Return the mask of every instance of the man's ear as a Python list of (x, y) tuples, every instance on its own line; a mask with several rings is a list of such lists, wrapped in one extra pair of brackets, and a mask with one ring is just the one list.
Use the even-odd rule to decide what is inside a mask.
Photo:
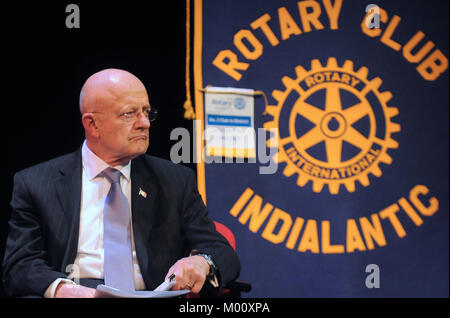
[(98, 132), (98, 128), (96, 120), (93, 114), (91, 113), (86, 113), (82, 115), (82, 123), (84, 127), (86, 134), (92, 135), (93, 136), (98, 137), (99, 133)]

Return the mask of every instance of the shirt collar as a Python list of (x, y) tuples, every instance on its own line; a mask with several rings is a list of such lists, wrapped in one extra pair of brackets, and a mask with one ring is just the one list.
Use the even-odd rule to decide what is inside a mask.
[[(82, 147), (82, 163), (88, 177), (90, 181), (96, 177), (104, 170), (110, 166), (100, 158), (93, 152), (89, 148), (87, 144), (86, 140), (85, 140)], [(130, 180), (131, 166), (131, 160), (125, 165), (118, 165), (113, 167), (118, 170), (119, 170), (124, 177), (129, 181)]]

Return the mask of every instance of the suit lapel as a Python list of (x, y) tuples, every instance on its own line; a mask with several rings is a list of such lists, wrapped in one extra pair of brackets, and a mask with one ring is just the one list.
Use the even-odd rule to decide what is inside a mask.
[[(132, 211), (133, 233), (138, 261), (145, 282), (148, 287), (152, 280), (149, 274), (149, 265), (148, 261), (150, 256), (148, 247), (151, 231), (155, 222), (155, 214), (153, 210), (158, 192), (158, 187), (155, 176), (151, 173), (151, 169), (147, 166), (142, 158), (138, 157), (132, 161), (131, 170), (131, 201)], [(81, 158), (81, 149), (71, 154), (70, 157), (59, 170), (55, 182), (56, 193), (64, 214), (61, 222), (70, 222), (70, 227), (67, 242), (67, 246), (65, 250), (60, 271), (65, 272), (67, 265), (74, 263), (77, 253), (79, 233), (81, 200), (82, 163)]]
[(73, 264), (77, 253), (79, 230), (81, 195), (81, 181), (82, 175), (81, 152), (81, 147), (79, 150), (71, 154), (69, 159), (65, 163), (58, 171), (58, 176), (55, 181), (56, 192), (64, 213), (64, 218), (61, 222), (70, 222), (70, 226), (67, 243), (63, 258), (61, 271), (65, 272), (67, 264)]
[(155, 222), (155, 214), (153, 210), (158, 192), (158, 186), (155, 178), (151, 173), (150, 168), (146, 166), (146, 165), (140, 156), (132, 161), (131, 168), (131, 179), (132, 185), (131, 189), (133, 233), (137, 256), (142, 275), (148, 288), (151, 280), (148, 261), (150, 256), (148, 246), (149, 246), (150, 234)]

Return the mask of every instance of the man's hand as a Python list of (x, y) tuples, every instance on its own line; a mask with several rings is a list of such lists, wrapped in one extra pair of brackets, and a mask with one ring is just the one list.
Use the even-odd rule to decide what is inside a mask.
[(209, 265), (203, 257), (199, 256), (190, 256), (179, 260), (170, 268), (167, 274), (165, 279), (169, 279), (167, 278), (174, 273), (176, 274), (175, 279), (175, 284), (172, 288), (172, 290), (176, 290), (189, 289), (194, 293), (199, 293), (203, 286), (210, 269)]
[(61, 282), (57, 287), (55, 291), (54, 297), (57, 298), (94, 298), (95, 292), (96, 290), (92, 288), (85, 287), (80, 285), (69, 284)]

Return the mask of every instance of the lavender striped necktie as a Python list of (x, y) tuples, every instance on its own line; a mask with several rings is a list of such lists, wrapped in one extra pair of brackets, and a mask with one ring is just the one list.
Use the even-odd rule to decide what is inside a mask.
[(112, 168), (108, 168), (103, 171), (103, 176), (111, 183), (111, 187), (107, 196), (104, 207), (104, 273), (105, 285), (113, 287), (121, 290), (134, 291), (134, 281), (132, 255), (131, 240), (131, 227), (129, 207), (128, 201), (120, 186), (120, 171)]

